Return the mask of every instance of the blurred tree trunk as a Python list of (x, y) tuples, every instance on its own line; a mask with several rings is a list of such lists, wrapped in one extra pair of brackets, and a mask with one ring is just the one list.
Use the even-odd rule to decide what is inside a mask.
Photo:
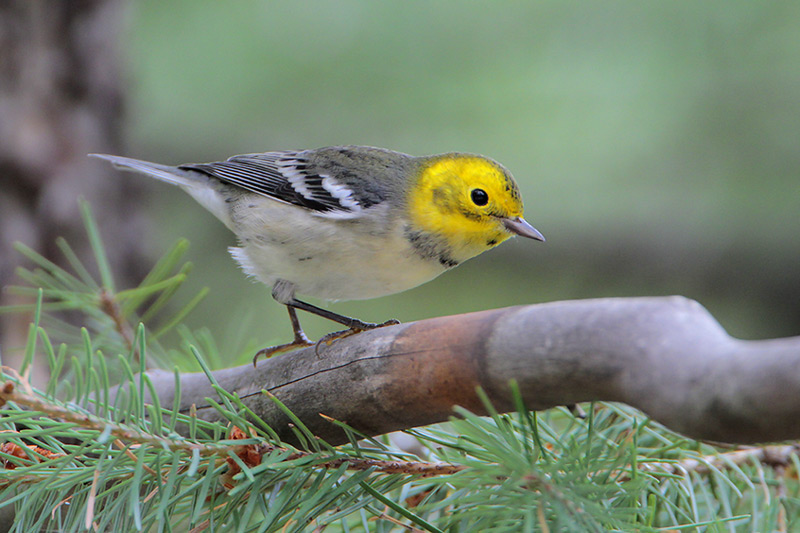
[[(4, 0), (0, 5), (0, 191), (0, 287), (14, 282), (14, 267), (23, 259), (11, 249), (15, 241), (24, 242), (57, 263), (64, 263), (53, 241), (59, 236), (66, 237), (84, 259), (90, 256), (77, 205), (77, 197), (82, 196), (91, 202), (106, 244), (109, 258), (120, 278), (130, 280), (138, 277), (142, 269), (143, 219), (132, 208), (138, 182), (110, 177), (111, 169), (85, 157), (88, 152), (121, 152), (121, 130), (123, 103), (119, 47), (124, 2), (120, 0)], [(23, 345), (28, 317), (0, 315), (0, 346), (5, 364), (13, 364), (14, 348)], [(4, 291), (0, 297), (0, 304), (12, 303), (12, 297)]]

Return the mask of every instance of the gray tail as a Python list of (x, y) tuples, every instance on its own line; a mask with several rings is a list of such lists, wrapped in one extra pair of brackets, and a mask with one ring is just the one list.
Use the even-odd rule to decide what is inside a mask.
[(115, 155), (99, 154), (93, 153), (88, 156), (105, 160), (110, 162), (117, 168), (147, 175), (174, 185), (191, 187), (198, 184), (199, 174), (174, 167)]
[(164, 165), (120, 156), (101, 154), (87, 154), (90, 156), (109, 161), (116, 167), (125, 170), (141, 173), (180, 187), (218, 218), (232, 230), (234, 229), (225, 196), (220, 190), (219, 183), (200, 172), (181, 169), (177, 167)]

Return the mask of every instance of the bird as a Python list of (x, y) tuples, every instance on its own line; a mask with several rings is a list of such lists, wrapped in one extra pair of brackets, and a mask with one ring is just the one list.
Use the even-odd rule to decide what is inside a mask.
[[(393, 319), (380, 323), (365, 322), (307, 303), (296, 295), (309, 296), (328, 301), (369, 299), (400, 292), (420, 285), (516, 235), (543, 242), (544, 236), (523, 218), (523, 203), (517, 183), (507, 169), (491, 158), (469, 153), (453, 152), (419, 157), (381, 148), (353, 145), (235, 155), (223, 161), (170, 166), (116, 155), (88, 154), (109, 162), (119, 169), (143, 174), (180, 187), (230, 229), (238, 238), (238, 245), (228, 250), (246, 274), (272, 287), (272, 297), (287, 308), (294, 336), (291, 342), (259, 350), (252, 361), (302, 347), (324, 344), (355, 333), (400, 323)], [(329, 333), (314, 344), (304, 333), (297, 315), (298, 309), (341, 324), (346, 330)]]

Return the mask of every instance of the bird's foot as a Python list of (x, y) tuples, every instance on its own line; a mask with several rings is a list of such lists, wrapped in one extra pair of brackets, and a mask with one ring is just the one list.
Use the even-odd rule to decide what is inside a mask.
[(348, 329), (329, 333), (320, 338), (315, 345), (315, 352), (319, 357), (320, 353), (320, 347), (324, 345), (326, 346), (330, 345), (333, 341), (351, 336), (365, 331), (400, 324), (400, 321), (396, 319), (390, 319), (382, 323), (371, 323), (359, 321)]
[(256, 366), (257, 362), (260, 357), (269, 358), (281, 353), (301, 348), (313, 346), (316, 344), (303, 335), (302, 338), (295, 338), (294, 342), (265, 348), (258, 351), (253, 358), (253, 365)]

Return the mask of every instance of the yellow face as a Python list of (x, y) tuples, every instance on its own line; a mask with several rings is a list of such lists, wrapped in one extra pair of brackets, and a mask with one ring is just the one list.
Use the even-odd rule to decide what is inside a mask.
[(448, 154), (430, 159), (422, 168), (408, 198), (412, 225), (429, 233), (442, 237), (460, 260), (475, 256), (509, 238), (512, 234), (504, 225), (503, 220), (523, 217), (523, 205), (517, 186), (510, 174), (496, 162), (479, 156), (456, 154)]

